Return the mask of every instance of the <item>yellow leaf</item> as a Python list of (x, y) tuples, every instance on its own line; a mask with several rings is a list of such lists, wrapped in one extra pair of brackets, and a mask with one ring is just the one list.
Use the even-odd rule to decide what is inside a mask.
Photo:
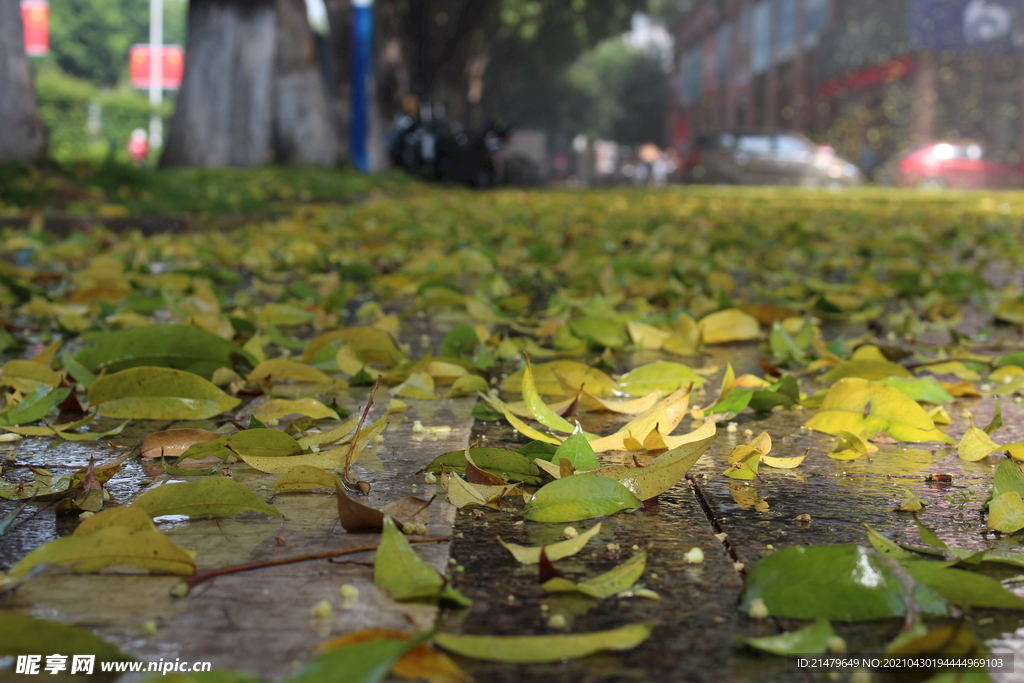
[(337, 420), (341, 419), (335, 411), (314, 398), (303, 398), (294, 400), (277, 399), (269, 401), (255, 410), (253, 414), (262, 421), (278, 419), (293, 414), (301, 414), (316, 419), (328, 418)]
[(661, 349), (664, 343), (672, 336), (671, 332), (665, 331), (648, 324), (629, 320), (626, 323), (628, 332), (634, 344), (644, 349), (657, 350)]
[(437, 400), (437, 396), (433, 379), (429, 374), (422, 372), (412, 372), (405, 381), (390, 390), (390, 392), (393, 396), (405, 398), (429, 400)]
[(570, 423), (545, 404), (536, 388), (530, 362), (527, 357), (521, 387), (523, 400), (534, 419), (546, 426), (557, 431), (572, 433), (576, 426)]
[(30, 360), (11, 360), (4, 364), (0, 371), (0, 386), (4, 385), (12, 387), (24, 394), (29, 394), (43, 386), (55, 387), (60, 384), (61, 378), (60, 374), (52, 370), (46, 365)]
[(792, 469), (800, 466), (807, 456), (806, 452), (804, 455), (792, 457), (781, 457), (767, 456), (763, 455), (759, 460), (764, 464), (774, 468), (788, 469)]
[(550, 435), (541, 432), (529, 426), (510, 411), (506, 404), (496, 397), (488, 394), (480, 393), (480, 397), (494, 409), (500, 411), (508, 422), (518, 431), (531, 439), (555, 445), (560, 445), (562, 440)]
[(226, 394), (211, 383), (199, 376), (188, 372), (162, 367), (139, 366), (100, 377), (88, 389), (89, 404), (96, 406), (98, 414), (105, 417), (145, 419), (208, 419), (235, 407), (241, 401)]
[(333, 380), (323, 372), (309, 365), (281, 358), (265, 361), (256, 366), (246, 379), (248, 383), (264, 387), (269, 394), (293, 397), (310, 396), (326, 391), (333, 384)]
[(961, 459), (974, 462), (979, 461), (990, 455), (1004, 449), (993, 442), (989, 435), (982, 430), (974, 426), (972, 416), (971, 421), (971, 427), (966, 430), (958, 445), (958, 455)]
[(497, 541), (510, 552), (520, 564), (539, 564), (541, 550), (544, 550), (549, 561), (556, 561), (574, 555), (580, 551), (601, 529), (601, 523), (599, 522), (591, 528), (575, 537), (543, 546), (530, 547), (506, 542), (498, 536)]
[(859, 378), (844, 378), (835, 383), (826, 394), (820, 410), (807, 423), (807, 427), (828, 434), (836, 435), (843, 431), (872, 435), (884, 431), (899, 441), (940, 441), (954, 443), (949, 437), (936, 429), (931, 419), (919, 404), (899, 390), (881, 383)]
[(614, 450), (638, 450), (626, 447), (625, 440), (631, 438), (641, 445), (651, 431), (657, 428), (663, 433), (671, 433), (687, 413), (690, 395), (688, 387), (677, 390), (647, 411), (632, 420), (612, 435), (593, 440), (589, 443), (595, 452), (602, 452)]
[(95, 573), (112, 566), (126, 565), (145, 569), (155, 573), (175, 574), (189, 576), (195, 573), (194, 553), (180, 547), (153, 527), (141, 528), (134, 526), (109, 525), (100, 527), (90, 533), (76, 534), (56, 539), (37, 548), (21, 559), (9, 572), (9, 577), (16, 578), (26, 575), (37, 565), (45, 563), (63, 566), (74, 572), (83, 573)]
[(716, 344), (743, 341), (756, 340), (760, 338), (760, 326), (756, 318), (736, 308), (732, 308), (710, 314), (702, 318), (698, 324), (703, 342), (707, 344)]
[[(535, 385), (541, 396), (572, 396), (582, 387), (593, 395), (604, 398), (615, 396), (617, 391), (617, 385), (609, 376), (601, 371), (579, 362), (563, 360), (537, 364), (532, 366)], [(505, 378), (500, 387), (502, 391), (517, 392), (521, 391), (523, 377), (526, 369), (522, 369)], [(573, 388), (566, 390), (565, 385)]]

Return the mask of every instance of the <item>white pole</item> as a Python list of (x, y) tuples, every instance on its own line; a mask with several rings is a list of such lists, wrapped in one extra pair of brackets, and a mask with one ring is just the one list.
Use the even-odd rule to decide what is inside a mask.
[(150, 121), (149, 145), (152, 151), (162, 147), (162, 121), (158, 109), (162, 103), (163, 61), (162, 57), (163, 37), (163, 0), (150, 0), (150, 72), (149, 101), (153, 110)]

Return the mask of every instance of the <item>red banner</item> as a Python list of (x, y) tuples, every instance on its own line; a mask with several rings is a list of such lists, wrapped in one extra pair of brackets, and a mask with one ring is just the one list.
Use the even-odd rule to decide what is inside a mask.
[(21, 0), (20, 5), (24, 34), (25, 54), (32, 56), (43, 56), (49, 53), (49, 3), (45, 0)]
[[(158, 49), (162, 56), (162, 89), (179, 89), (182, 80), (184, 69), (184, 51), (182, 47), (177, 45), (165, 45)], [(131, 46), (129, 55), (131, 84), (137, 88), (148, 89), (150, 85), (150, 62), (151, 46), (147, 44), (138, 44)]]
[(836, 95), (841, 90), (851, 91), (899, 81), (912, 73), (915, 66), (915, 60), (913, 55), (904, 55), (880, 64), (873, 65), (851, 72), (840, 78), (823, 83), (819, 89), (820, 95), (825, 98), (830, 98)]

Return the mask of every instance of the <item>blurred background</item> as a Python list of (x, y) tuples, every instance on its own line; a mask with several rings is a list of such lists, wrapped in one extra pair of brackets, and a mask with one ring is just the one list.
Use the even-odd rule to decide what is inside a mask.
[(485, 187), (498, 184), (645, 185), (698, 182), (846, 187), (866, 183), (928, 187), (1024, 188), (1024, 139), (1020, 111), (1024, 103), (1024, 0), (374, 0), (107, 0), (20, 0), (24, 50), (31, 63), (38, 118), (47, 130), (46, 156), (61, 162), (114, 159), (148, 165), (213, 167), (273, 164), (329, 164), (348, 158), (365, 171), (397, 166), (427, 178)]

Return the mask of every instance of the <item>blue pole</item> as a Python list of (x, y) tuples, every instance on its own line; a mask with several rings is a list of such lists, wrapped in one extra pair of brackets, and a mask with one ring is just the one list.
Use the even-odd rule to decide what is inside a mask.
[(372, 74), (372, 35), (373, 27), (372, 0), (352, 0), (353, 18), (351, 77), (351, 102), (350, 145), (351, 157), (357, 169), (364, 173), (369, 171), (368, 138), (369, 134), (369, 87)]

